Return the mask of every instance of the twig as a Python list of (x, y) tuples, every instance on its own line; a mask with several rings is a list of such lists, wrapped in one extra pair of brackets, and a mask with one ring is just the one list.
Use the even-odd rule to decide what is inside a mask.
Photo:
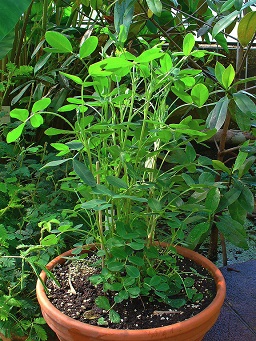
[(178, 314), (182, 312), (180, 311), (176, 311), (169, 310), (165, 311), (155, 311), (154, 310), (153, 315), (157, 315), (170, 314)]
[(71, 279), (71, 272), (69, 267), (68, 272), (68, 281), (70, 289), (70, 293), (74, 294), (78, 294), (77, 293), (72, 284)]

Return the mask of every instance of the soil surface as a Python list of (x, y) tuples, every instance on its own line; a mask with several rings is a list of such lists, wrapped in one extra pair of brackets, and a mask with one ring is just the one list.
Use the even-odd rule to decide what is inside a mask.
[[(105, 327), (117, 329), (144, 329), (164, 326), (185, 320), (197, 314), (209, 305), (213, 299), (216, 293), (215, 284), (208, 271), (186, 258), (178, 260), (181, 272), (187, 272), (186, 277), (192, 277), (195, 281), (194, 286), (198, 291), (202, 293), (204, 298), (199, 302), (188, 302), (182, 307), (174, 309), (164, 302), (160, 302), (155, 298), (141, 297), (127, 300), (115, 305), (114, 309), (121, 317), (121, 322), (117, 324), (112, 323), (109, 319), (107, 312), (97, 307), (94, 302), (96, 297), (106, 295), (111, 303), (114, 297), (111, 292), (104, 293), (100, 284), (96, 287), (91, 284), (88, 279), (91, 275), (97, 273), (97, 269), (87, 265), (88, 259), (80, 261), (67, 262), (62, 265), (57, 265), (53, 270), (54, 275), (60, 284), (60, 288), (53, 280), (48, 279), (46, 284), (49, 291), (48, 298), (55, 307), (68, 316), (77, 320), (94, 325), (98, 325), (98, 318), (104, 318)], [(196, 270), (199, 276), (191, 272), (191, 267)]]

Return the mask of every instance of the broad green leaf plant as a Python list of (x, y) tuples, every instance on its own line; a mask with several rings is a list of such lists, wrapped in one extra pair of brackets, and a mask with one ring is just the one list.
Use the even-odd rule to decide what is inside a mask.
[[(11, 117), (20, 121), (16, 128), (8, 133), (7, 140), (10, 144), (19, 139), (26, 126), (30, 125), (36, 129), (44, 123), (45, 116), (49, 115), (61, 118), (65, 124), (64, 130), (52, 127), (46, 129), (45, 134), (56, 139), (51, 145), (56, 151), (56, 159), (43, 165), (45, 169), (67, 163), (72, 165), (72, 172), (62, 180), (63, 188), (76, 192), (78, 199), (75, 210), (87, 214), (94, 240), (99, 246), (98, 255), (102, 269), (99, 274), (91, 277), (92, 284), (103, 284), (104, 291), (116, 291), (114, 304), (143, 295), (152, 295), (174, 307), (183, 306), (187, 300), (195, 301), (200, 299), (200, 295), (186, 283), (187, 274), (182, 274), (176, 265), (175, 244), (196, 244), (209, 230), (216, 212), (223, 212), (227, 207), (218, 187), (223, 185), (215, 183), (214, 178), (222, 164), (215, 163), (216, 170), (211, 168), (211, 160), (204, 157), (197, 157), (193, 144), (202, 143), (214, 134), (215, 130), (206, 129), (204, 121), (187, 116), (178, 123), (170, 123), (173, 113), (172, 106), (168, 106), (167, 98), (170, 93), (176, 96), (174, 101), (185, 107), (203, 107), (208, 100), (209, 92), (204, 83), (204, 77), (200, 71), (187, 67), (187, 60), (198, 56), (198, 51), (194, 50), (195, 40), (193, 34), (188, 34), (185, 38), (182, 52), (164, 51), (161, 44), (148, 49), (136, 56), (121, 48), (115, 54), (90, 65), (85, 79), (62, 71), (61, 74), (70, 84), (81, 88), (80, 96), (67, 98), (67, 103), (56, 112), (47, 109), (52, 101), (48, 98), (42, 98), (34, 104), (31, 111), (24, 109), (15, 109), (10, 112)], [(47, 32), (46, 39), (53, 53), (68, 53), (72, 48), (68, 39), (57, 32)], [(90, 36), (80, 48), (78, 56), (81, 60), (96, 48), (97, 37)], [(110, 319), (115, 323), (121, 319), (103, 295), (97, 298), (97, 305), (109, 311)], [(164, 232), (168, 247), (160, 248), (156, 241)], [(174, 300), (169, 293), (176, 294), (185, 289), (186, 297)], [(248, 155), (242, 154), (233, 170), (238, 170)], [(245, 240), (242, 224), (238, 223), (233, 228), (239, 230), (240, 239)], [(237, 180), (237, 187), (240, 187), (241, 201), (245, 196), (245, 191)], [(225, 215), (219, 220), (220, 230), (227, 219)], [(230, 87), (230, 77), (226, 77), (223, 82)], [(68, 119), (69, 113), (73, 113), (73, 119)], [(164, 263), (169, 273), (164, 272)], [(191, 232), (187, 238), (187, 231)]]

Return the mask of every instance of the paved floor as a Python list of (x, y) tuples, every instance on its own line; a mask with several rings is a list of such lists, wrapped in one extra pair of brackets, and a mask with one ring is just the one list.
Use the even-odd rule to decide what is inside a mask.
[(221, 268), (221, 270), (226, 280), (227, 290), (226, 299), (219, 318), (217, 322), (204, 338), (203, 341), (256, 341), (256, 259), (242, 263), (236, 264)]

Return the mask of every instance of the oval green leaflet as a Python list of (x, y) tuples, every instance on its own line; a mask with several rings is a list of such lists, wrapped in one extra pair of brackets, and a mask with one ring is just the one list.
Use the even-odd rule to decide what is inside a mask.
[(49, 31), (45, 33), (45, 38), (47, 42), (53, 49), (46, 48), (45, 50), (46, 52), (61, 53), (70, 53), (73, 51), (72, 46), (70, 42), (67, 37), (62, 34), (58, 32), (53, 31)]
[(207, 87), (204, 84), (200, 83), (198, 84), (197, 84), (192, 88), (191, 95), (192, 99), (194, 103), (195, 104), (199, 107), (203, 106), (207, 100), (209, 96), (209, 92)]
[(85, 40), (81, 46), (79, 50), (79, 57), (82, 59), (87, 57), (93, 53), (97, 47), (98, 43), (98, 38), (95, 36), (91, 36)]
[(34, 103), (32, 107), (32, 113), (34, 113), (45, 110), (50, 104), (51, 103), (51, 99), (49, 98), (43, 98), (39, 100)]
[(183, 52), (185, 56), (189, 56), (192, 51), (193, 47), (194, 49), (195, 42), (195, 38), (193, 34), (192, 33), (188, 33), (184, 38), (183, 43)]
[(14, 129), (12, 131), (8, 132), (6, 140), (7, 140), (7, 143), (11, 143), (15, 141), (20, 137), (25, 126), (25, 123), (23, 123), (21, 124)]

